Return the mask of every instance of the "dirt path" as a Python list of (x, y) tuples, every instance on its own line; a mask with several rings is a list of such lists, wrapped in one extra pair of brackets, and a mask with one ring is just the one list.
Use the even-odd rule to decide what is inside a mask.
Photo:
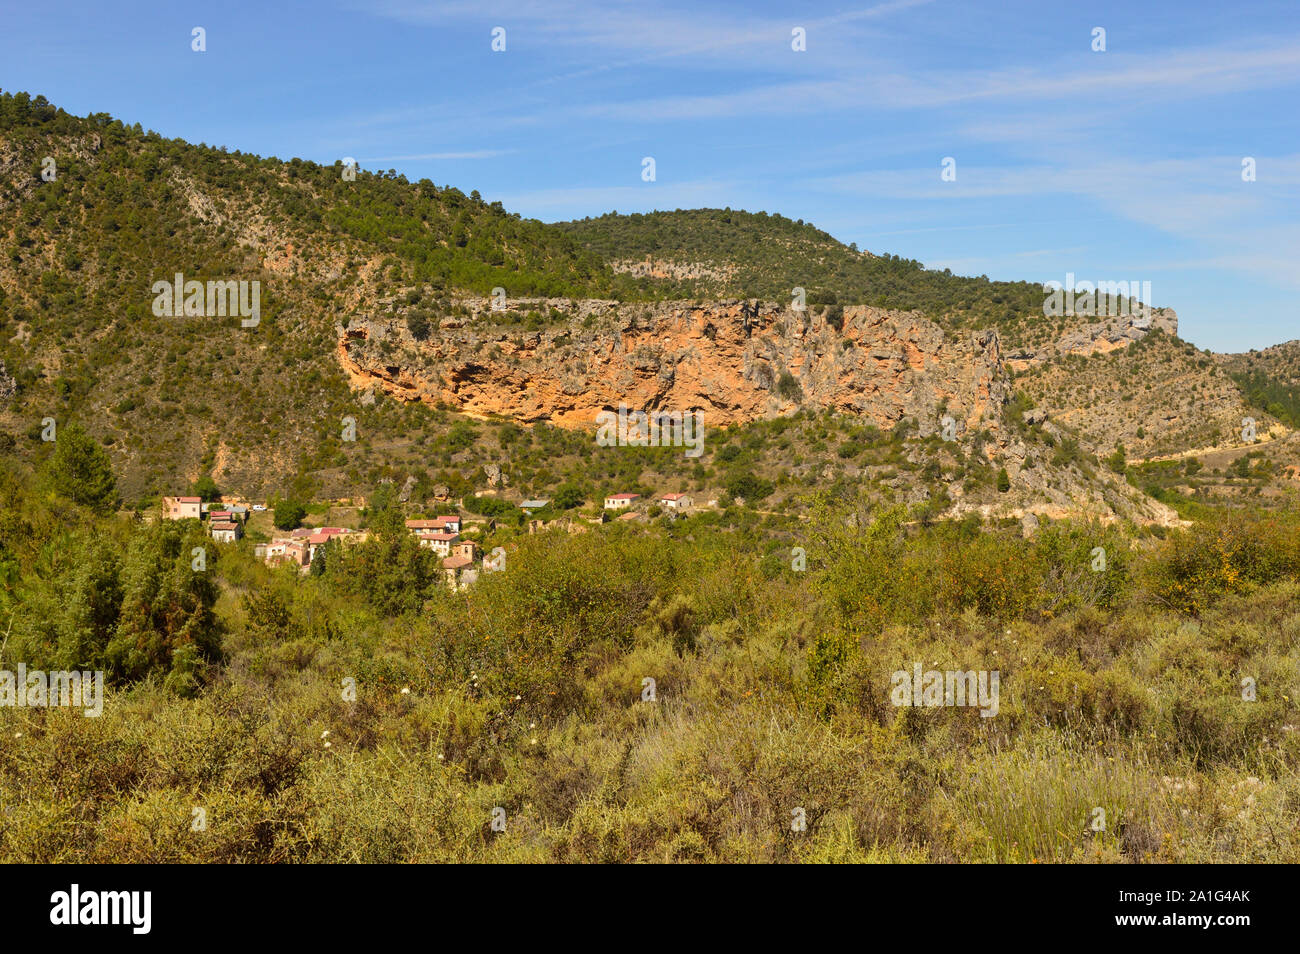
[(1275, 424), (1267, 431), (1258, 435), (1256, 441), (1250, 444), (1226, 444), (1203, 448), (1191, 449), (1175, 453), (1144, 458), (1132, 458), (1127, 460), (1127, 464), (1131, 466), (1151, 462), (1175, 460), (1219, 454), (1238, 456), (1242, 453), (1276, 442), (1293, 433), (1283, 425)]

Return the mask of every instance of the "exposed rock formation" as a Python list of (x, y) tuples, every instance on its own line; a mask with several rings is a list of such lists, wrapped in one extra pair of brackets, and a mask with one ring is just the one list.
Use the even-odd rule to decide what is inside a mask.
[(1115, 316), (1096, 322), (1072, 328), (1049, 346), (1035, 350), (1019, 350), (1006, 355), (1007, 364), (1014, 370), (1019, 371), (1062, 354), (1088, 355), (1113, 351), (1142, 338), (1154, 330), (1161, 330), (1171, 335), (1177, 335), (1178, 321), (1176, 312), (1170, 308), (1153, 308), (1149, 315), (1136, 314)]
[(904, 418), (916, 418), (923, 436), (938, 429), (941, 412), (954, 416), (960, 430), (985, 425), (995, 430), (1008, 390), (997, 335), (989, 330), (954, 340), (919, 314), (850, 306), (832, 323), (832, 314), (746, 300), (711, 303), (618, 304), (612, 301), (513, 301), (513, 309), (562, 310), (569, 318), (533, 332), (502, 324), (483, 302), (467, 302), (471, 317), (447, 319), (425, 342), (416, 342), (401, 320), (372, 321), (354, 318), (340, 333), (339, 357), (358, 390), (377, 385), (398, 398), (446, 404), (473, 415), (497, 414), (524, 421), (546, 421), (568, 427), (594, 427), (597, 412), (623, 405), (636, 410), (702, 411), (706, 425), (718, 426), (791, 413), (802, 404), (859, 414), (888, 429)]

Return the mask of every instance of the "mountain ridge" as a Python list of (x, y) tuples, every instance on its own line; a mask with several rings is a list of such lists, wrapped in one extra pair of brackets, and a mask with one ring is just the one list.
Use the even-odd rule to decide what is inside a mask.
[[(38, 420), (84, 419), (109, 450), (127, 499), (144, 500), (210, 474), (246, 493), (355, 495), (386, 475), (416, 468), (425, 443), (436, 440), (443, 470), (498, 464), (446, 436), (450, 410), (570, 425), (621, 396), (629, 403), (711, 403), (722, 424), (743, 424), (802, 409), (837, 408), (881, 428), (912, 420), (917, 440), (932, 434), (950, 403), (968, 433), (999, 430), (998, 410), (1017, 388), (1002, 376), (1007, 335), (1044, 346), (1050, 364), (1078, 330), (1126, 349), (1149, 334), (1135, 323), (1092, 333), (1095, 322), (1048, 322), (1022, 312), (1041, 308), (1042, 288), (1032, 283), (996, 283), (922, 269), (919, 263), (842, 246), (824, 232), (777, 215), (689, 209), (675, 221), (704, 223), (697, 235), (667, 227), (659, 246), (702, 249), (721, 238), (736, 249), (731, 263), (712, 252), (696, 277), (633, 275), (614, 251), (630, 249), (614, 213), (598, 220), (618, 249), (601, 249), (574, 223), (548, 226), (451, 187), (360, 170), (351, 182), (343, 166), (264, 158), (170, 140), (99, 113), (80, 119), (26, 94), (0, 94), (0, 230), (9, 253), (0, 261), (0, 357), (14, 386), (0, 418), (24, 455), (42, 457)], [(242, 329), (238, 320), (154, 315), (152, 284), (177, 274), (195, 282), (241, 279), (261, 284), (260, 325)], [(620, 375), (580, 375), (556, 386), (546, 376), (579, 355), (573, 343), (589, 330), (564, 330), (575, 316), (586, 322), (599, 301), (611, 301), (620, 321), (678, 312), (669, 351), (632, 323), (601, 345)], [(493, 328), (495, 346), (536, 364), (532, 377), (488, 361), (489, 377), (460, 374), (459, 391), (479, 390), (470, 409), (438, 383), (429, 348), (460, 341), (474, 357), (478, 325)], [(729, 350), (714, 379), (701, 371), (699, 323), (712, 309)], [(689, 279), (695, 292), (718, 280), (780, 290), (780, 295), (718, 295), (688, 302), (669, 296)], [(803, 311), (789, 298), (791, 273), (771, 269), (771, 249), (808, 273)], [(992, 347), (986, 405), (967, 420), (971, 384)], [(390, 366), (412, 377), (418, 411), (381, 371)], [(425, 356), (396, 364), (374, 349), (410, 342)], [(695, 381), (681, 392), (637, 385), (680, 374)], [(356, 420), (364, 438), (351, 444), (339, 436), (342, 419)], [(636, 219), (633, 239), (669, 221), (658, 215)], [(756, 343), (734, 329), (743, 316), (762, 325)], [(790, 237), (746, 253), (765, 228)], [(580, 407), (564, 389), (594, 388), (599, 396)], [(494, 402), (483, 395), (518, 376), (522, 384)], [(404, 400), (367, 402), (369, 384)], [(361, 329), (383, 329), (383, 339), (358, 344)], [(540, 362), (530, 339), (557, 348)], [(851, 340), (867, 321), (883, 333)], [(1163, 327), (1176, 329), (1176, 315), (1161, 311)], [(421, 386), (441, 396), (423, 401)], [(1068, 420), (1068, 406), (1050, 412)]]

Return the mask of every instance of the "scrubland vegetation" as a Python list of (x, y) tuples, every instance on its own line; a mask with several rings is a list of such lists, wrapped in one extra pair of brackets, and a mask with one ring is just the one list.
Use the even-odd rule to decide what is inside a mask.
[[(204, 574), (189, 569), (190, 527), (100, 518), (39, 475), (6, 467), (0, 504), (0, 622), (7, 630), (0, 666), (106, 668), (112, 685), (100, 718), (63, 708), (0, 708), (0, 857), (14, 861), (1299, 861), (1300, 517), (1241, 513), (1156, 537), (1125, 528), (1047, 523), (1028, 540), (1009, 528), (911, 521), (905, 508), (860, 510), (851, 498), (827, 496), (806, 524), (730, 509), (712, 518), (506, 538), (508, 568), (453, 594), (392, 514), (374, 514), (372, 542), (326, 555), (324, 572), (307, 576), (258, 564), (243, 545), (212, 545)], [(1000, 671), (1000, 709), (895, 707), (889, 677), (918, 663), (925, 668)], [(1104, 572), (1091, 569), (1096, 546), (1108, 553)], [(805, 548), (807, 570), (794, 570), (793, 547)], [(790, 829), (795, 808), (805, 810), (806, 831)], [(505, 831), (490, 827), (495, 808), (504, 809)]]

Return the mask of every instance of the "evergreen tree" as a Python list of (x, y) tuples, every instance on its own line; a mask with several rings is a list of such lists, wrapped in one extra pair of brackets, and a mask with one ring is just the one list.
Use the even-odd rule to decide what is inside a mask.
[(44, 476), (49, 487), (57, 494), (102, 514), (115, 511), (118, 500), (115, 479), (108, 454), (76, 421), (58, 428), (55, 449), (44, 468)]

